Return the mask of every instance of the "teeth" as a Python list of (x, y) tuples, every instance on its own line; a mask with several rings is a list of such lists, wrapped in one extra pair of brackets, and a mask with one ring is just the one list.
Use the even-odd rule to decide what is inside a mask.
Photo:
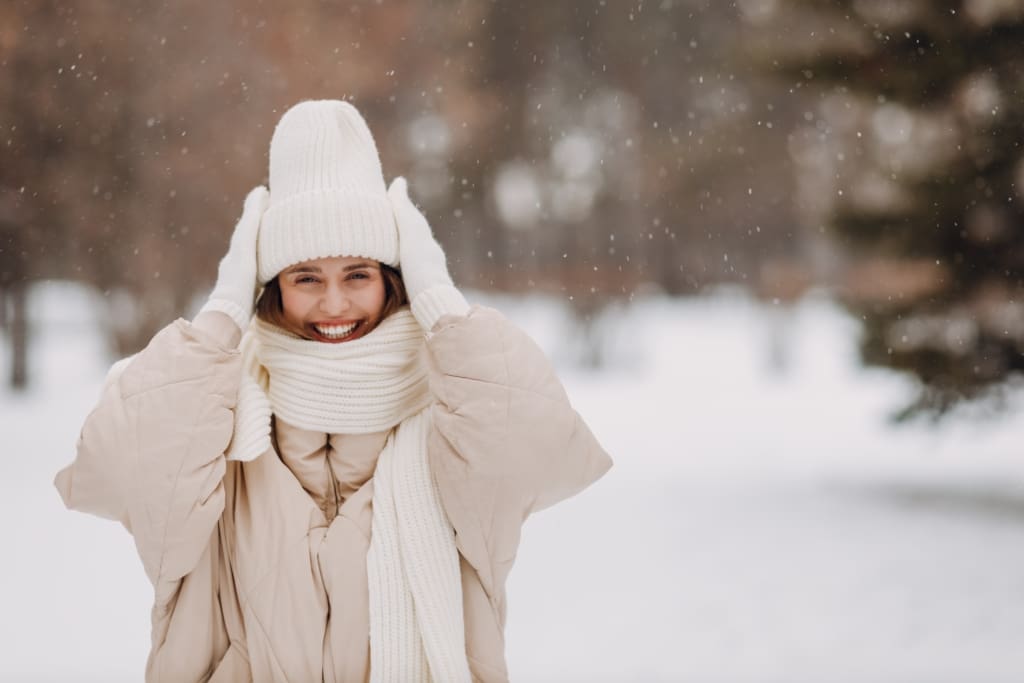
[(319, 333), (328, 338), (337, 339), (345, 337), (353, 331), (359, 322), (341, 326), (314, 325), (314, 327)]

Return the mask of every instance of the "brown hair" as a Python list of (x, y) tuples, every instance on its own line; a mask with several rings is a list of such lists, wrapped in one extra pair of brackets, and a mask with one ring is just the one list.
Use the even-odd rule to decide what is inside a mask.
[[(275, 276), (265, 287), (256, 304), (255, 311), (258, 318), (263, 321), (300, 336), (305, 337), (305, 333), (288, 323), (284, 314), (282, 297), (278, 276)], [(380, 319), (383, 320), (408, 303), (408, 298), (400, 272), (395, 267), (380, 263), (380, 271), (383, 281), (385, 293), (385, 297)]]

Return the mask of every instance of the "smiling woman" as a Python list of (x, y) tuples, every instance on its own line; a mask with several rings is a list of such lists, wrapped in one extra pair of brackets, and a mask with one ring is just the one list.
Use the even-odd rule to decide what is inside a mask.
[(141, 353), (112, 367), (99, 404), (83, 425), (75, 461), (57, 475), (56, 485), (68, 507), (119, 520), (132, 534), (155, 591), (147, 681), (398, 683), (508, 681), (504, 656), (505, 586), (526, 517), (587, 487), (610, 467), (610, 460), (573, 408), (546, 358), (529, 338), (496, 311), (468, 305), (448, 274), (445, 255), (400, 177), (386, 187), (373, 138), (359, 113), (345, 101), (303, 102), (285, 113), (270, 142), (270, 192), (258, 187), (249, 194), (209, 299), (193, 322), (178, 320), (161, 331)]
[(305, 339), (334, 343), (351, 341), (371, 332), (380, 322), (409, 302), (400, 272), (389, 265), (358, 257), (328, 257), (303, 262), (286, 269), (267, 284), (256, 305), (256, 314), (258, 318)]

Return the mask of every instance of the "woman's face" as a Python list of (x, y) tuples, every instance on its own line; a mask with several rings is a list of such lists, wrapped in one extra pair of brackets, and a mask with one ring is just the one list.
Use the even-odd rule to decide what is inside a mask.
[(380, 323), (385, 300), (385, 286), (378, 261), (359, 257), (330, 257), (306, 261), (287, 268), (278, 275), (285, 319), (296, 333), (305, 338), (327, 343), (342, 343), (365, 336)]

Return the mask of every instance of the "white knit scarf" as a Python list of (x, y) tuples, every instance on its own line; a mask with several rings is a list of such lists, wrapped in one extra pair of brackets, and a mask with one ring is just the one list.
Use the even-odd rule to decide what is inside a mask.
[(242, 341), (244, 372), (235, 415), (235, 430), (228, 452), (228, 459), (248, 461), (268, 450), (271, 413), (296, 427), (330, 433), (370, 433), (393, 428), (379, 457), (374, 476), (373, 527), (367, 561), (370, 616), (371, 681), (375, 683), (421, 683), (471, 680), (466, 656), (460, 569), (453, 529), (444, 512), (427, 459), (426, 439), (430, 425), (428, 388), (422, 354), (423, 334), (409, 310), (402, 308), (362, 338), (336, 345), (301, 339), (256, 319)]

